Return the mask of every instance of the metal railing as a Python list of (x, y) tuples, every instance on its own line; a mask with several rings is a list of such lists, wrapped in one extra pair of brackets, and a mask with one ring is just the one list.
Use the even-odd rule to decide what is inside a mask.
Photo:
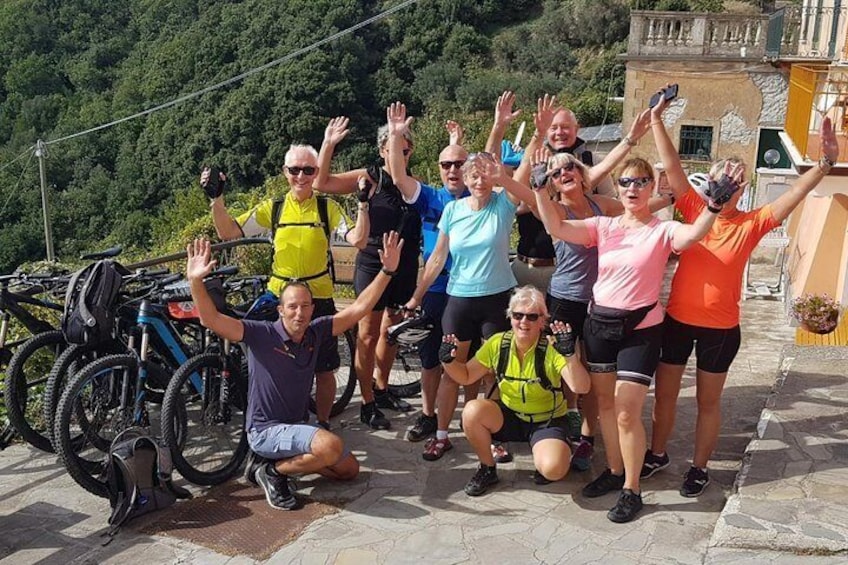
[(825, 116), (830, 117), (836, 131), (840, 149), (839, 161), (843, 162), (848, 161), (848, 87), (848, 68), (832, 67), (827, 65), (795, 64), (791, 67), (785, 130), (801, 156), (811, 160), (817, 160), (820, 156), (818, 133), (821, 123)]

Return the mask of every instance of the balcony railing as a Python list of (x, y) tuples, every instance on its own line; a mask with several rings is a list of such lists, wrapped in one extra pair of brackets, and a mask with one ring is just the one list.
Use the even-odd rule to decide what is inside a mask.
[[(846, 41), (848, 14), (848, 1), (842, 8), (812, 6), (784, 8), (771, 14), (745, 15), (709, 13), (644, 11), (632, 10), (628, 51), (628, 57), (688, 57), (727, 58), (757, 60), (783, 58), (808, 58), (812, 60), (848, 59), (848, 45)], [(834, 0), (822, 0), (826, 3)]]
[(839, 162), (848, 162), (848, 93), (848, 69), (844, 70), (838, 66), (795, 64), (791, 67), (785, 130), (801, 157), (814, 162), (821, 156), (820, 143), (818, 132), (822, 121), (826, 115), (830, 117), (836, 132), (839, 145)]
[(628, 51), (628, 56), (684, 56), (762, 59), (765, 53), (765, 37), (768, 20), (768, 15), (740, 15), (708, 13), (641, 11), (632, 11)]

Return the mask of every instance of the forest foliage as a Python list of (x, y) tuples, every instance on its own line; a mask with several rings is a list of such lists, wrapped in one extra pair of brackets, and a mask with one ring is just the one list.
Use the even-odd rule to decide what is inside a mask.
[(435, 180), (437, 153), (446, 140), (443, 124), (449, 117), (465, 124), (469, 147), (483, 147), (497, 94), (506, 89), (516, 90), (523, 119), (532, 120), (533, 101), (544, 92), (556, 93), (573, 108), (584, 126), (620, 121), (620, 107), (608, 99), (623, 94), (625, 65), (616, 56), (625, 50), (630, 9), (722, 9), (720, 0), (422, 0), (379, 22), (231, 84), (148, 115), (84, 135), (63, 138), (163, 104), (281, 58), (401, 3), (395, 0), (6, 0), (0, 3), (0, 229), (0, 273), (45, 256), (38, 165), (31, 149), (38, 138), (48, 142), (45, 164), (54, 241), (58, 257), (76, 257), (80, 252), (118, 243), (140, 255), (179, 249), (192, 234), (209, 232), (209, 213), (196, 181), (201, 165), (214, 163), (230, 175), (230, 203), (235, 209), (247, 207), (263, 195), (286, 189), (279, 171), (289, 143), (320, 144), (327, 119), (341, 114), (351, 117), (352, 131), (333, 163), (342, 170), (377, 160), (375, 133), (391, 100), (405, 101), (415, 117), (416, 149), (411, 165), (418, 176)]

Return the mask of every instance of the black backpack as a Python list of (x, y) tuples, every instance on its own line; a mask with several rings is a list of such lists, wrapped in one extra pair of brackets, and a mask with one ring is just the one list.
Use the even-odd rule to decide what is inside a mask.
[(106, 473), (109, 499), (112, 510), (108, 522), (112, 527), (108, 533), (110, 537), (124, 524), (134, 518), (171, 506), (178, 499), (185, 499), (193, 497), (187, 490), (172, 483), (172, 473), (173, 469), (170, 451), (157, 440), (139, 428), (130, 428), (118, 435), (114, 440), (107, 456)]
[(122, 282), (122, 276), (130, 273), (122, 266), (112, 260), (100, 260), (74, 273), (67, 288), (61, 327), (67, 342), (73, 344), (96, 344), (111, 338), (115, 321), (114, 309)]

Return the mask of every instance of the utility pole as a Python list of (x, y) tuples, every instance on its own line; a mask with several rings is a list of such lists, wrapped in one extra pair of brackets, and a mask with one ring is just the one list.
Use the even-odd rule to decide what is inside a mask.
[(46, 247), (47, 260), (51, 262), (55, 260), (54, 254), (51, 225), (49, 217), (49, 207), (46, 180), (46, 173), (44, 159), (46, 156), (46, 147), (43, 141), (37, 139), (35, 154), (39, 161), (39, 165), (41, 192), (44, 227)]

